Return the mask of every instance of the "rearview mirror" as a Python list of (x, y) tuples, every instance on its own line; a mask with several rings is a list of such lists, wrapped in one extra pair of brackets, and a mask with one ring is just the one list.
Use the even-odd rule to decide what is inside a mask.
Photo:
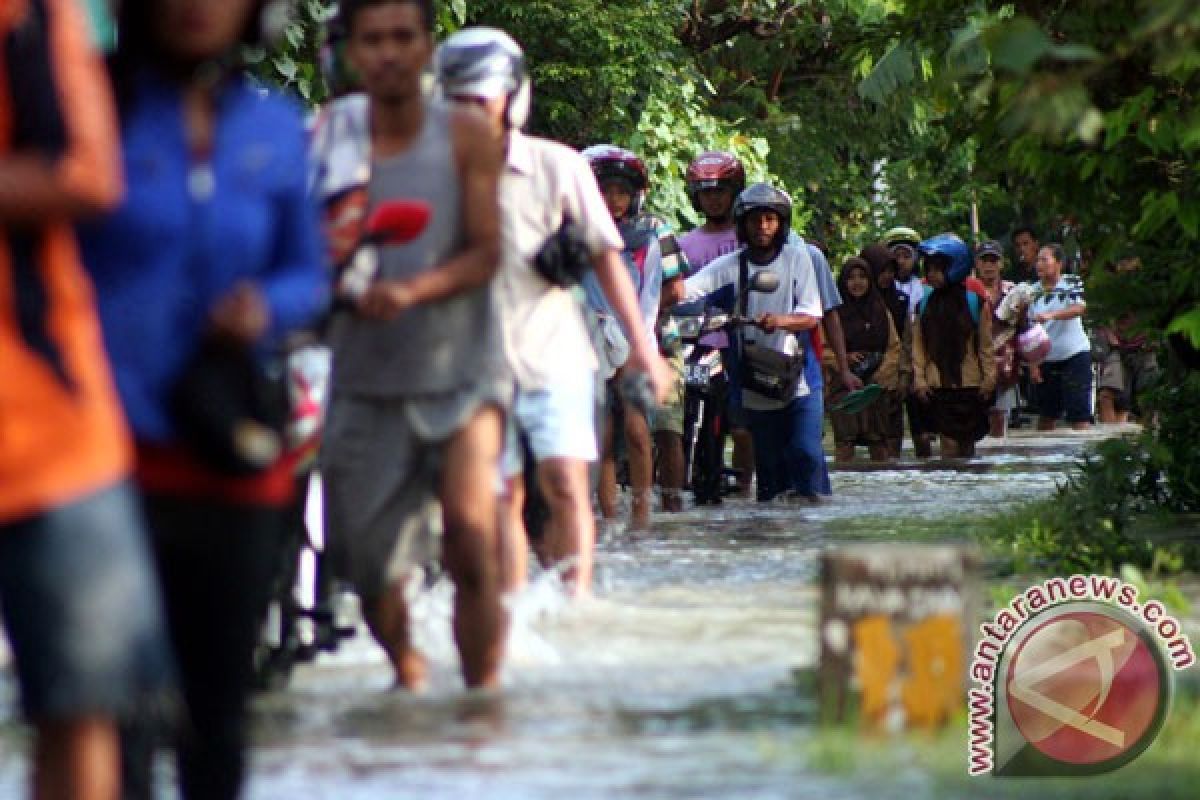
[(778, 274), (766, 270), (762, 270), (753, 275), (749, 283), (749, 290), (762, 293), (771, 293), (777, 290), (780, 285), (780, 280)]

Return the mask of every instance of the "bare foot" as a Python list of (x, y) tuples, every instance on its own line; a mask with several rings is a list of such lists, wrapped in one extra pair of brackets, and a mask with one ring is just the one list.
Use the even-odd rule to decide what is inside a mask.
[(650, 516), (651, 494), (648, 490), (644, 491), (633, 490), (632, 497), (630, 520), (628, 530), (632, 532), (648, 531), (650, 527)]
[(401, 653), (392, 655), (391, 659), (394, 667), (396, 678), (395, 688), (416, 693), (424, 691), (428, 686), (428, 672), (427, 663), (424, 657), (414, 649), (410, 648)]

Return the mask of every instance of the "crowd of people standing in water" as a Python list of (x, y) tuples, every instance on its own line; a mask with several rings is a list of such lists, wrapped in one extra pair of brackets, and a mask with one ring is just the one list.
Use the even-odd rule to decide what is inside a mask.
[[(832, 271), (825, 251), (792, 229), (793, 202), (780, 187), (750, 182), (733, 154), (702, 151), (686, 169), (688, 193), (704, 224), (679, 237), (647, 210), (648, 174), (639, 155), (610, 144), (579, 151), (523, 132), (533, 90), (520, 46), (498, 29), (464, 29), (435, 48), (430, 0), (344, 0), (330, 29), (331, 48), (354, 69), (359, 86), (324, 108), (309, 134), (297, 107), (251, 83), (235, 65), (238, 48), (261, 43), (276, 3), (259, 0), (123, 0), (117, 49), (106, 66), (88, 46), (76, 0), (28, 0), (0, 18), (0, 122), (0, 338), (6, 366), (0, 397), (0, 603), (27, 718), (36, 726), (32, 778), (36, 797), (153, 796), (153, 753), (171, 748), (183, 797), (235, 797), (242, 786), (250, 660), (288, 522), (296, 460), (281, 438), (287, 412), (269, 364), (295, 340), (328, 344), (333, 367), (319, 459), (331, 571), (357, 591), (370, 632), (388, 654), (400, 687), (421, 688), (427, 667), (412, 643), (405, 589), (412, 568), (438, 553), (455, 588), (454, 633), (468, 687), (497, 685), (508, 617), (500, 598), (523, 584), (530, 552), (579, 595), (590, 591), (595, 530), (589, 463), (601, 461), (598, 500), (603, 516), (616, 515), (614, 440), (623, 436), (632, 485), (631, 526), (649, 525), (657, 462), (663, 511), (683, 508), (683, 371), (670, 311), (682, 302), (721, 306), (746, 323), (719, 333), (734, 391), (728, 413), (742, 489), (762, 500), (816, 501), (832, 492), (822, 439), (828, 413), (838, 462), (863, 445), (877, 462), (901, 455), (906, 418), (914, 454), (968, 457), (985, 434), (1000, 435), (1019, 402), (1037, 408), (1040, 429), (1091, 424), (1093, 360), (1100, 359), (1100, 413), (1118, 419), (1156, 369), (1127, 319), (1088, 338), (1080, 277), (1065, 273), (1062, 248), (1018, 231), (1015, 283), (1004, 279), (1002, 246), (898, 227)], [(536, 487), (548, 509), (541, 535), (529, 542), (522, 513), (527, 487)], [(415, 217), (376, 231), (374, 221), (399, 215), (397, 200)], [(431, 96), (421, 80), (430, 64), (438, 86)]]

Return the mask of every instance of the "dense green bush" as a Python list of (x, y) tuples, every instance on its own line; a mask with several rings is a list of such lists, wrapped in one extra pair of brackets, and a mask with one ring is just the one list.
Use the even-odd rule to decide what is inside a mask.
[(1200, 511), (1200, 403), (1200, 373), (1189, 372), (1168, 380), (1146, 399), (1159, 418), (1157, 426), (1137, 435), (1104, 441), (1091, 450), (1052, 498), (1029, 505), (991, 523), (985, 535), (998, 543), (1016, 571), (1109, 572), (1124, 565), (1156, 571), (1200, 570), (1200, 526), (1195, 512)]

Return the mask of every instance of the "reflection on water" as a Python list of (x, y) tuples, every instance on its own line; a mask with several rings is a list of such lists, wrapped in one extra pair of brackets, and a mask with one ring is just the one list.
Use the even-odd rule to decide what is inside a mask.
[[(821, 774), (804, 763), (804, 743), (812, 733), (813, 699), (797, 690), (792, 671), (815, 663), (816, 566), (819, 552), (842, 536), (887, 538), (962, 511), (988, 514), (1013, 502), (1049, 493), (1073, 459), (1076, 443), (987, 452), (967, 471), (932, 465), (876, 471), (836, 471), (834, 501), (818, 506), (761, 506), (743, 500), (656, 518), (653, 534), (608, 533), (598, 546), (596, 598), (577, 604), (566, 603), (553, 575), (541, 575), (512, 603), (514, 623), (502, 692), (464, 694), (449, 630), (450, 588), (443, 581), (414, 597), (418, 642), (431, 660), (431, 689), (419, 698), (389, 690), (390, 675), (382, 655), (362, 635), (321, 663), (298, 670), (289, 689), (262, 695), (256, 700), (256, 747), (248, 795), (253, 798), (487, 797), (492, 798), (731, 797), (830, 798), (923, 797), (928, 790), (918, 769), (883, 788)], [(10, 724), (0, 739), (0, 797), (20, 785), (19, 743)]]

